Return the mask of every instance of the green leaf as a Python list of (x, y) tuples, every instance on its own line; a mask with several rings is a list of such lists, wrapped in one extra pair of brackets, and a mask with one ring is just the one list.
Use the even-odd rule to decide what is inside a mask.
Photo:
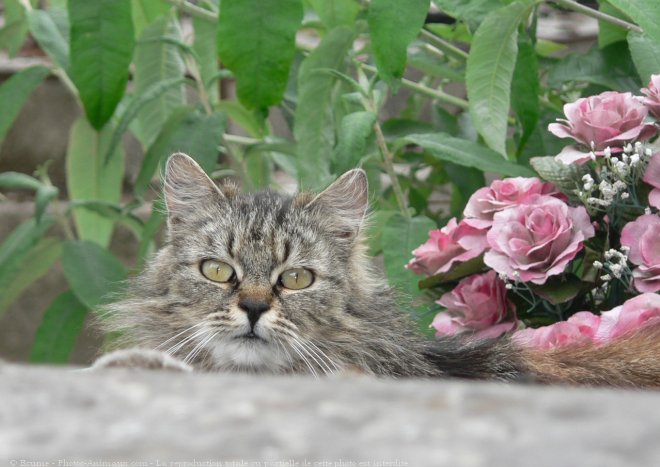
[(644, 34), (630, 33), (628, 36), (628, 44), (633, 61), (638, 72), (644, 84), (649, 83), (651, 75), (660, 73), (660, 42), (653, 40)]
[(579, 294), (585, 284), (580, 281), (579, 278), (571, 274), (550, 277), (543, 285), (530, 284), (530, 287), (533, 292), (546, 300), (553, 305), (561, 304), (573, 299)]
[[(603, 48), (610, 44), (625, 40), (628, 32), (627, 30), (606, 21), (598, 21), (598, 44), (599, 48)], [(599, 11), (606, 14), (629, 21), (631, 20), (619, 10), (604, 0), (599, 0)]]
[(25, 174), (14, 172), (5, 172), (0, 174), (0, 188), (11, 189), (28, 189), (36, 191), (36, 199), (35, 206), (37, 223), (39, 222), (49, 202), (59, 194), (59, 190), (55, 187), (49, 184), (45, 184), (34, 178)]
[(211, 105), (215, 105), (219, 100), (219, 91), (218, 86), (213, 79), (218, 72), (218, 60), (217, 43), (216, 39), (217, 35), (217, 23), (208, 21), (200, 18), (193, 17), (194, 37), (193, 48), (199, 68), (202, 82), (205, 86), (209, 101)]
[(159, 16), (163, 15), (171, 8), (167, 3), (160, 0), (131, 0), (133, 26), (136, 39), (140, 37), (144, 29), (157, 19)]
[(440, 273), (419, 281), (419, 289), (428, 289), (440, 285), (458, 281), (465, 277), (479, 272), (483, 270), (485, 266), (482, 255), (465, 262), (459, 263), (454, 266), (448, 271), (444, 273)]
[(460, 0), (434, 0), (434, 3), (445, 13), (451, 16), (467, 23), (471, 31), (475, 31), (479, 25), (487, 16), (491, 12), (500, 8), (508, 3), (501, 0), (472, 0), (468, 1)]
[(68, 7), (71, 29), (70, 48), (71, 78), (78, 90), (89, 121), (95, 129), (99, 130), (107, 123), (124, 93), (128, 77), (128, 69), (133, 55), (134, 39), (130, 0), (68, 0)]
[(28, 21), (30, 33), (41, 47), (55, 63), (68, 73), (70, 65), (69, 56), (69, 46), (67, 38), (64, 37), (51, 16), (50, 12), (42, 10), (32, 10), (28, 15)]
[(369, 216), (367, 239), (369, 239), (369, 256), (375, 256), (381, 254), (383, 251), (383, 241), (382, 239), (385, 226), (390, 218), (398, 213), (398, 211), (386, 210), (377, 210)]
[(403, 2), (399, 0), (370, 0), (367, 19), (371, 35), (372, 47), (375, 61), (381, 77), (394, 89), (398, 89), (399, 81), (404, 74), (407, 58), (407, 47), (415, 39), (423, 25), (430, 5), (429, 0), (410, 0)]
[(393, 287), (409, 295), (418, 294), (418, 276), (404, 267), (412, 257), (412, 251), (428, 240), (429, 231), (436, 228), (435, 222), (425, 217), (407, 218), (400, 214), (395, 214), (388, 219), (385, 225), (382, 236), (383, 249), (385, 269), (389, 284)]
[(563, 193), (575, 200), (577, 199), (575, 192), (583, 183), (581, 179), (584, 175), (591, 172), (586, 164), (582, 165), (573, 164), (567, 165), (555, 160), (555, 156), (547, 156), (545, 157), (535, 157), (530, 159), (530, 165), (534, 168), (541, 178), (552, 183)]
[(522, 134), (519, 142), (517, 154), (520, 154), (537, 125), (540, 117), (540, 108), (538, 96), (540, 92), (538, 69), (538, 62), (534, 46), (527, 35), (523, 34), (520, 38), (518, 44), (518, 54), (512, 82), (512, 90), (511, 101), (512, 107), (518, 118), (522, 127)]
[(147, 258), (154, 250), (154, 238), (164, 222), (166, 209), (162, 196), (154, 200), (150, 216), (146, 223), (144, 225), (138, 253), (138, 263), (137, 267), (141, 267)]
[(222, 61), (235, 75), (239, 100), (248, 108), (265, 109), (280, 102), (286, 88), (289, 71), (295, 55), (295, 36), (303, 16), (302, 0), (222, 0), (220, 7), (220, 19), (218, 27), (218, 50)]
[(100, 201), (71, 201), (71, 206), (75, 208), (82, 208), (98, 214), (106, 219), (110, 219), (114, 222), (119, 222), (125, 225), (133, 231), (138, 238), (140, 238), (143, 232), (143, 223), (140, 218), (123, 208), (118, 204)]
[(23, 189), (38, 190), (41, 185), (41, 182), (35, 178), (25, 174), (16, 172), (4, 172), (0, 174), (0, 188), (9, 189)]
[(160, 162), (175, 152), (183, 152), (195, 159), (209, 175), (215, 167), (219, 153), (219, 146), (222, 140), (226, 120), (225, 113), (217, 112), (210, 115), (202, 114), (191, 108), (183, 107), (173, 114), (165, 124), (157, 139), (147, 151), (144, 158), (141, 169), (135, 184), (135, 192), (140, 195), (145, 192)]
[(76, 296), (87, 308), (94, 310), (100, 305), (108, 303), (113, 299), (112, 295), (118, 292), (122, 286), (122, 282), (126, 277), (127, 273), (123, 265), (107, 250), (95, 243), (87, 241), (66, 241), (64, 245), (62, 256), (62, 266), (68, 282)]
[(131, 97), (120, 116), (119, 121), (115, 127), (103, 158), (104, 163), (108, 161), (119, 145), (124, 134), (130, 125), (145, 105), (159, 98), (169, 90), (179, 86), (186, 81), (186, 78), (180, 77), (154, 83), (148, 88), (141, 93)]
[(476, 143), (442, 133), (435, 133), (431, 134), (414, 134), (402, 139), (402, 142), (416, 144), (424, 148), (434, 157), (441, 160), (463, 166), (476, 168), (482, 171), (498, 173), (504, 176), (534, 176), (534, 172), (528, 168), (505, 160), (497, 153)]
[[(90, 201), (94, 200), (118, 203), (120, 199), (124, 169), (124, 157), (122, 148), (117, 148), (108, 161), (104, 162), (104, 155), (109, 144), (113, 128), (107, 124), (100, 132), (91, 127), (84, 118), (80, 118), (72, 125), (66, 159), (67, 186), (70, 199), (76, 201), (83, 200)], [(95, 213), (77, 209), (73, 212), (79, 238), (86, 240), (92, 240), (103, 246), (108, 245), (113, 230), (114, 222)]]
[(35, 217), (37, 222), (40, 222), (42, 218), (49, 203), (58, 196), (59, 192), (58, 188), (52, 185), (43, 184), (36, 190), (35, 203)]
[(373, 112), (354, 112), (343, 117), (339, 131), (339, 140), (334, 152), (333, 162), (333, 166), (335, 174), (341, 174), (359, 165), (361, 158), (366, 155), (369, 140), (373, 132), (373, 127), (377, 118)]
[(71, 291), (66, 291), (56, 297), (46, 310), (41, 323), (36, 333), (30, 357), (30, 363), (67, 363), (88, 313), (88, 309), (81, 303)]
[[(160, 39), (167, 37), (180, 41), (181, 35), (178, 24), (173, 16), (169, 15), (158, 18), (145, 29), (135, 49), (135, 71), (134, 75), (135, 95), (146, 93), (156, 82), (168, 82), (184, 76), (184, 63), (178, 46)], [(174, 110), (185, 104), (183, 84), (170, 88), (157, 98), (145, 104), (139, 113), (136, 122), (139, 126), (139, 130), (136, 135), (146, 149), (151, 145)]]
[(16, 118), (30, 95), (41, 83), (50, 72), (48, 68), (40, 65), (27, 68), (15, 74), (0, 85), (0, 101), (2, 104), (2, 112), (0, 112), (0, 144), (1, 144)]
[(357, 15), (360, 10), (360, 4), (355, 0), (308, 0), (319, 17), (324, 26), (328, 29), (332, 29), (337, 26), (344, 25), (350, 26), (354, 24)]
[(245, 171), (247, 176), (247, 180), (249, 188), (254, 190), (266, 188), (271, 184), (272, 162), (267, 152), (249, 149), (246, 152), (244, 156)]
[(298, 145), (298, 176), (305, 189), (317, 189), (327, 185), (331, 178), (329, 172), (329, 162), (333, 156), (334, 133), (331, 109), (332, 90), (336, 77), (326, 71), (329, 69), (342, 70), (346, 53), (352, 44), (354, 35), (353, 30), (345, 26), (341, 26), (329, 32), (318, 47), (303, 61), (298, 74), (298, 104), (296, 108), (294, 122), (294, 135)]
[(486, 185), (483, 172), (477, 169), (458, 165), (445, 161), (443, 165), (443, 169), (447, 174), (453, 186), (450, 209), (451, 215), (460, 217), (471, 195), (480, 188)]
[(613, 6), (624, 12), (638, 24), (650, 38), (657, 42), (660, 42), (660, 2), (655, 1), (633, 0), (608, 0)]
[(585, 82), (606, 87), (613, 90), (639, 92), (639, 83), (634, 75), (635, 70), (627, 44), (620, 42), (608, 46), (600, 50), (594, 48), (583, 54), (571, 54), (560, 61), (551, 69), (548, 75), (548, 85), (553, 88), (561, 88), (562, 83), (571, 82)]
[[(10, 236), (0, 248), (0, 296), (0, 316), (4, 313), (9, 305), (24, 292), (27, 287), (44, 275), (61, 255), (62, 243), (59, 239), (49, 237), (41, 238), (44, 233), (52, 224), (52, 218), (37, 225), (31, 220), (19, 226)], [(15, 238), (20, 234), (23, 238)]]
[(221, 111), (225, 112), (229, 118), (251, 136), (255, 138), (260, 138), (264, 136), (265, 127), (264, 126), (263, 118), (258, 118), (255, 112), (246, 109), (240, 102), (233, 100), (223, 100), (217, 104), (216, 108)]
[(476, 31), (467, 61), (466, 80), (470, 114), (475, 126), (489, 147), (503, 155), (507, 154), (505, 144), (507, 133), (507, 122), (510, 105), (511, 83), (514, 71), (518, 49), (517, 40), (519, 23), (528, 15), (530, 5), (518, 1), (490, 13)]
[(7, 50), (10, 57), (14, 57), (20, 49), (25, 41), (28, 33), (27, 16), (25, 8), (19, 0), (5, 0), (4, 5), (4, 25), (0, 31), (0, 48)]

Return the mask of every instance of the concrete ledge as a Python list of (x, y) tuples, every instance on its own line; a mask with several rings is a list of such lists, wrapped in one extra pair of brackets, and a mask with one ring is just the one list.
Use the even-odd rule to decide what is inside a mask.
[(6, 365), (0, 366), (0, 462), (16, 461), (12, 465), (101, 465), (100, 461), (125, 461), (129, 465), (162, 466), (166, 465), (317, 466), (599, 466), (658, 466), (660, 449), (660, 393), (605, 390), (532, 387), (452, 381), (386, 381), (357, 376), (346, 376), (320, 380), (298, 377), (271, 377), (225, 374), (182, 374), (140, 371), (77, 372), (70, 370)]

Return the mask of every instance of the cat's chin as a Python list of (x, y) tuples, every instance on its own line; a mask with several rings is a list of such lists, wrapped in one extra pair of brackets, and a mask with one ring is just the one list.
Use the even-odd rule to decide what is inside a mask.
[(290, 362), (277, 345), (255, 335), (245, 335), (217, 341), (210, 345), (210, 353), (216, 368), (237, 371), (267, 373), (280, 373), (287, 372), (290, 368)]

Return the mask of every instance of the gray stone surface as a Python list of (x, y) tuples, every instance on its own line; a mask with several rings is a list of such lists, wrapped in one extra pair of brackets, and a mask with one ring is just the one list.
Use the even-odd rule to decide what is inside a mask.
[(108, 370), (94, 373), (51, 368), (22, 367), (8, 364), (0, 367), (0, 463), (11, 465), (103, 465), (101, 461), (127, 462), (107, 465), (188, 466), (218, 465), (265, 466), (533, 466), (660, 466), (660, 393), (552, 387), (533, 387), (453, 381), (388, 381), (350, 375), (321, 380), (298, 377), (272, 377), (226, 374), (181, 374), (161, 372)]

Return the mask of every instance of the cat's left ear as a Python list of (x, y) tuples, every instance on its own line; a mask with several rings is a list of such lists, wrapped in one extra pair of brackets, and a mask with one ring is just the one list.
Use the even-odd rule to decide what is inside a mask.
[(368, 206), (368, 183), (365, 171), (361, 169), (354, 169), (345, 173), (321, 193), (316, 196), (306, 207), (311, 207), (321, 204), (335, 213), (333, 224), (335, 224), (338, 230), (350, 235), (354, 235), (358, 233), (365, 218)]
[(176, 222), (205, 204), (215, 205), (225, 197), (216, 185), (193, 159), (184, 153), (174, 153), (167, 161), (164, 180), (164, 195), (171, 223)]

